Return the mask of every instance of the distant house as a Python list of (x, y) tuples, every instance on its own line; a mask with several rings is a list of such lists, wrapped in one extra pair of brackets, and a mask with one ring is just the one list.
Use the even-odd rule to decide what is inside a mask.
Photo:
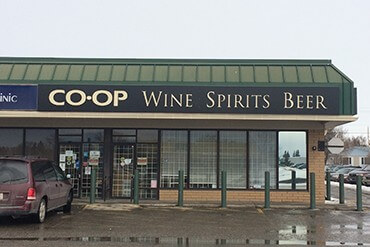
[(365, 164), (370, 164), (370, 147), (360, 146), (354, 146), (356, 147), (351, 147), (346, 149), (340, 154), (342, 158), (342, 163), (345, 165), (352, 165), (359, 166)]

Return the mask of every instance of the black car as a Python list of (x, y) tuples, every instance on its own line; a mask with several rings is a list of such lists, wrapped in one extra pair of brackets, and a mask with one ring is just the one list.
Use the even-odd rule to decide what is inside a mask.
[(357, 176), (361, 176), (363, 177), (369, 174), (370, 174), (370, 165), (367, 165), (365, 166), (360, 169), (355, 170), (349, 173), (348, 179), (347, 179), (349, 183), (356, 183), (356, 178)]

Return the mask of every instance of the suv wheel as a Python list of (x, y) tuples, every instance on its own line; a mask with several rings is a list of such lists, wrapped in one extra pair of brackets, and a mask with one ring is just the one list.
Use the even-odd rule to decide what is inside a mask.
[(47, 206), (46, 201), (45, 199), (41, 199), (37, 213), (35, 216), (35, 222), (39, 223), (43, 223), (45, 221), (47, 210)]
[(66, 213), (70, 213), (71, 211), (72, 205), (73, 195), (72, 191), (70, 191), (68, 196), (67, 203), (63, 208), (63, 212)]

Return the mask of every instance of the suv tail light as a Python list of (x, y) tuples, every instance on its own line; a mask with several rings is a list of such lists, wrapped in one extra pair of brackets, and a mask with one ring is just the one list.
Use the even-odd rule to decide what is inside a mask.
[(27, 200), (36, 200), (36, 189), (34, 188), (29, 188), (27, 192)]

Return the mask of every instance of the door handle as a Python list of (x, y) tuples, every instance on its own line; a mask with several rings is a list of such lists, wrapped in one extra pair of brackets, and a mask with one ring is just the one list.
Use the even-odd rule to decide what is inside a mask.
[(58, 184), (62, 187), (63, 187), (63, 184)]
[(58, 187), (58, 184), (55, 184), (56, 187)]

